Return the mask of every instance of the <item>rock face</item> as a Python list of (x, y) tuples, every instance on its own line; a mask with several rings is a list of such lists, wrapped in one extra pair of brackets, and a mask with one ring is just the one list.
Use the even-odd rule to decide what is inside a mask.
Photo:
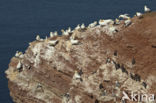
[[(70, 35), (66, 36), (56, 36), (45, 39), (47, 40), (37, 41), (31, 42), (30, 45), (22, 57), (13, 57), (10, 62), (9, 67), (6, 73), (8, 80), (8, 86), (10, 90), (10, 94), (14, 102), (19, 103), (120, 103), (123, 96), (123, 91), (125, 91), (129, 96), (131, 92), (139, 92), (143, 94), (156, 94), (156, 26), (156, 12), (144, 14), (143, 18), (140, 19), (136, 17), (132, 17), (132, 24), (126, 27), (124, 26), (123, 19), (119, 25), (113, 25), (118, 31), (114, 32), (110, 32), (112, 26), (96, 26), (91, 28), (87, 28), (79, 30), (74, 30)], [(70, 37), (73, 37), (74, 39), (80, 42), (76, 44), (72, 44), (70, 41)], [(57, 40), (56, 45), (50, 45), (49, 42), (53, 40)], [(127, 100), (127, 103), (134, 103), (130, 100)], [(148, 100), (147, 103), (151, 103)]]

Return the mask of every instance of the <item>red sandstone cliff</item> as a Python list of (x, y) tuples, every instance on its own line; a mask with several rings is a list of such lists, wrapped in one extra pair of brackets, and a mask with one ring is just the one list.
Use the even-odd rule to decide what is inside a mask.
[[(87, 28), (83, 31), (79, 31), (75, 30), (71, 35), (75, 37), (80, 43), (76, 45), (72, 45), (69, 41), (69, 36), (59, 36), (51, 38), (48, 38), (48, 40), (40, 41), (36, 41), (32, 42), (24, 54), (23, 58), (12, 57), (9, 67), (6, 73), (8, 80), (8, 85), (10, 90), (10, 94), (14, 102), (19, 103), (120, 103), (122, 96), (122, 91), (131, 92), (131, 91), (145, 93), (149, 94), (153, 92), (156, 96), (156, 28), (156, 12), (145, 14), (143, 18), (139, 20), (136, 16), (132, 18), (132, 23), (129, 27), (124, 27), (122, 22), (120, 25), (113, 25), (118, 28), (118, 32), (108, 35), (104, 27), (97, 26), (93, 28)], [(47, 42), (47, 41), (51, 40), (58, 40), (57, 46), (49, 46)], [(75, 71), (81, 74), (81, 79), (76, 79), (72, 76), (74, 76)], [(17, 65), (20, 59), (22, 66), (19, 71), (17, 69)], [(131, 101), (127, 101), (127, 103), (132, 103)]]

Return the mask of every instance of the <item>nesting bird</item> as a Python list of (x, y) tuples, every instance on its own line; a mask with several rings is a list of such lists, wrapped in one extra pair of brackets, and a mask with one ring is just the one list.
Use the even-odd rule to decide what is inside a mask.
[(125, 20), (124, 23), (125, 27), (129, 26), (132, 22), (130, 18), (127, 19), (129, 20)]
[(75, 29), (75, 30), (79, 30), (81, 28), (79, 24), (78, 24)]
[(36, 37), (37, 42), (38, 41), (40, 41), (40, 36), (38, 34)]
[(118, 25), (120, 24), (120, 20), (116, 18), (115, 20), (115, 24)]
[(142, 18), (143, 16), (143, 14), (139, 12), (136, 12), (136, 16), (139, 18)]
[(88, 28), (92, 28), (96, 26), (97, 25), (97, 21), (94, 22), (90, 24), (89, 24)]
[(85, 29), (85, 27), (84, 22), (81, 26), (81, 29)]
[(17, 70), (20, 70), (22, 68), (22, 64), (21, 61), (19, 61), (16, 67)]
[(73, 32), (70, 27), (69, 27), (67, 31), (69, 34), (73, 33)]
[(50, 40), (52, 41), (48, 41), (48, 44), (51, 46), (55, 46), (58, 42), (58, 40)]
[(56, 36), (58, 35), (58, 32), (56, 30), (53, 35)]
[(105, 26), (110, 24), (111, 25), (115, 24), (114, 23), (114, 21), (110, 19), (106, 20), (101, 20), (100, 18), (99, 23), (100, 26)]
[(110, 34), (118, 32), (117, 28), (115, 27), (111, 24), (108, 30), (109, 30), (109, 33), (112, 33)]
[(78, 40), (70, 39), (71, 44), (74, 45), (76, 45), (80, 42)]
[(151, 11), (150, 8), (148, 8), (145, 4), (144, 9), (144, 10), (146, 13)]
[(19, 58), (23, 58), (24, 56), (22, 52), (16, 51), (15, 57)]
[(50, 32), (50, 37), (54, 37), (54, 33), (52, 32)]
[(62, 31), (61, 29), (62, 35), (68, 36), (69, 34), (67, 30), (66, 31), (62, 29)]
[(118, 16), (120, 17), (118, 18), (123, 18), (125, 20), (129, 19), (131, 17), (128, 17), (128, 14), (122, 14)]
[(75, 72), (73, 78), (77, 79), (81, 79), (81, 75), (76, 71)]

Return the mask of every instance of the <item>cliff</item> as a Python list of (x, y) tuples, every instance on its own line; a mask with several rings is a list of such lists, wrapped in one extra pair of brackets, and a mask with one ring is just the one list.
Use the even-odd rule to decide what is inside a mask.
[[(154, 12), (143, 14), (143, 18), (134, 17), (131, 19), (133, 23), (126, 27), (125, 28), (123, 19), (119, 25), (113, 25), (113, 27), (117, 28), (117, 32), (109, 32), (108, 28), (104, 26), (97, 26), (90, 28), (85, 28), (82, 30), (74, 30), (72, 34), (68, 35), (49, 37), (41, 41), (32, 41), (22, 57), (12, 57), (10, 62), (9, 67), (6, 71), (6, 75), (8, 79), (8, 86), (10, 90), (10, 94), (14, 102), (19, 103), (120, 103), (123, 95), (123, 91), (130, 93), (131, 91), (144, 93), (147, 94), (156, 94), (156, 26), (156, 13)], [(71, 44), (69, 37), (75, 37), (73, 38), (79, 41), (77, 44)], [(49, 41), (53, 40), (57, 40), (56, 45), (49, 45)], [(132, 103), (132, 101), (127, 101), (127, 103)]]

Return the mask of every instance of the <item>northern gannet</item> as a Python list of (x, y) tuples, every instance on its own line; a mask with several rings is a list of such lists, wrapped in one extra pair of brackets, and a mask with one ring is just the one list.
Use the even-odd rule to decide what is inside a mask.
[(47, 42), (49, 43), (48, 44), (51, 46), (55, 46), (58, 42), (58, 40), (51, 40)]
[(62, 31), (62, 35), (64, 35), (68, 36), (69, 34), (67, 30), (65, 32), (62, 28), (61, 33)]
[(151, 11), (150, 8), (148, 8), (145, 4), (144, 9), (145, 12), (150, 12)]
[(53, 35), (56, 36), (58, 35), (58, 32), (56, 30)]
[(117, 28), (115, 26), (111, 25), (110, 25), (109, 29), (109, 33), (114, 33), (118, 32)]
[(40, 41), (40, 36), (38, 34), (36, 37), (37, 42), (38, 41)]
[(99, 25), (104, 26), (109, 25), (113, 25), (114, 23), (115, 22), (111, 19), (103, 20), (100, 19), (99, 21)]
[(115, 20), (115, 24), (118, 25), (120, 24), (120, 20), (116, 18)]
[(79, 24), (78, 24), (75, 29), (75, 30), (79, 30), (81, 28)]
[(95, 27), (97, 25), (97, 21), (94, 22), (88, 25), (90, 26), (87, 27), (91, 28)]
[(25, 55), (21, 52), (19, 52), (19, 58), (23, 58), (24, 56)]
[(130, 18), (129, 17), (127, 21), (126, 19), (124, 23), (126, 27), (130, 25), (132, 22)]
[(75, 71), (73, 78), (77, 79), (81, 79), (81, 77), (77, 71)]
[(19, 51), (16, 51), (15, 57), (19, 57), (20, 56)]
[(70, 35), (72, 32), (73, 32), (70, 27), (69, 27), (67, 31)]
[(128, 19), (131, 17), (128, 17), (128, 14), (123, 14), (118, 16), (120, 17), (118, 18)]
[(85, 29), (85, 27), (84, 22), (81, 26), (81, 29)]
[(50, 32), (50, 37), (54, 37), (54, 33), (52, 32)]
[(21, 61), (19, 61), (16, 67), (17, 70), (18, 68), (18, 70), (22, 68), (22, 64)]
[(136, 16), (139, 18), (142, 18), (143, 16), (143, 14), (139, 12), (136, 12)]
[(15, 57), (19, 58), (23, 58), (24, 56), (22, 52), (16, 51)]
[(78, 40), (70, 39), (71, 44), (74, 45), (76, 45), (80, 42)]

